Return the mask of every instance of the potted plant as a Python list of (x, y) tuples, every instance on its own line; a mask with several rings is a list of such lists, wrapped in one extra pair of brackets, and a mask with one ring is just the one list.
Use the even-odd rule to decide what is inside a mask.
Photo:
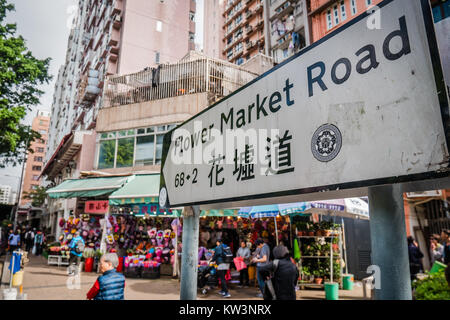
[(310, 236), (314, 236), (315, 232), (314, 229), (314, 225), (309, 223), (306, 224), (307, 231), (307, 235)]
[(323, 280), (323, 279), (319, 270), (314, 270), (313, 272), (314, 278), (314, 282), (317, 284), (322, 284)]

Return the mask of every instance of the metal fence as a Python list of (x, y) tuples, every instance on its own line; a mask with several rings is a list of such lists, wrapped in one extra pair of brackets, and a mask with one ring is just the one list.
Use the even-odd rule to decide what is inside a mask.
[(103, 108), (130, 104), (156, 100), (191, 94), (206, 92), (208, 93), (208, 102), (211, 103), (229, 94), (253, 79), (258, 75), (230, 63), (219, 60), (207, 58), (203, 58), (190, 61), (184, 61), (174, 64), (167, 64), (161, 65), (157, 68), (152, 68), (136, 73), (110, 77), (106, 80), (103, 103)]

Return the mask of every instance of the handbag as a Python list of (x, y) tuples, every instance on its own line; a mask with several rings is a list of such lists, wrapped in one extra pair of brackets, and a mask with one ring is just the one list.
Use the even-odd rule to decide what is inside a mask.
[(242, 257), (237, 257), (233, 259), (235, 266), (237, 271), (241, 271), (243, 269), (247, 268), (247, 266), (244, 262)]
[(264, 300), (276, 300), (276, 294), (273, 285), (272, 281), (273, 275), (276, 271), (278, 267), (279, 260), (277, 259), (276, 258), (273, 262), (273, 268), (271, 273), (271, 277), (267, 280), (266, 279), (264, 289), (263, 296)]

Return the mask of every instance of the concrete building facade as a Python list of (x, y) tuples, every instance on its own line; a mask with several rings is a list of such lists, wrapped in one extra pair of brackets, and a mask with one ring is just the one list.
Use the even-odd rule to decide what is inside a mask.
[(23, 206), (31, 203), (33, 201), (24, 198), (24, 192), (29, 193), (31, 192), (41, 185), (42, 179), (40, 175), (43, 168), (44, 160), (46, 152), (46, 147), (48, 139), (48, 134), (50, 117), (50, 113), (47, 111), (38, 111), (32, 122), (32, 130), (39, 132), (41, 134), (41, 138), (33, 142), (30, 147), (34, 152), (28, 152), (22, 183), (20, 206)]
[(223, 59), (236, 64), (240, 65), (249, 60), (260, 52), (269, 56), (269, 51), (266, 45), (267, 41), (267, 33), (265, 25), (267, 5), (265, 6), (266, 1), (262, 0), (227, 0), (223, 14), (225, 21), (223, 26), (224, 32), (223, 43), (224, 41), (224, 48), (222, 52)]
[(203, 51), (206, 56), (218, 59), (222, 59), (223, 55), (224, 46), (225, 42), (223, 40), (225, 31), (223, 28), (225, 22), (225, 18), (223, 15), (225, 8), (226, 0), (209, 0), (204, 2), (204, 12), (203, 23), (204, 27), (203, 34)]
[[(195, 21), (196, 4), (194, 0), (151, 1), (145, 0), (97, 0), (87, 1), (79, 0), (79, 8), (69, 38), (65, 64), (60, 68), (55, 87), (47, 151), (44, 168), (41, 173), (52, 186), (56, 186), (67, 178), (78, 178), (81, 171), (89, 171), (93, 169), (97, 133), (96, 126), (98, 113), (102, 104), (106, 77), (120, 73), (131, 73), (177, 61), (183, 57), (187, 52), (195, 47)], [(67, 217), (76, 204), (71, 200), (49, 200), (49, 207), (52, 232), (55, 232), (57, 217)]]
[(308, 13), (310, 20), (310, 35), (311, 43), (320, 39), (353, 19), (357, 16), (381, 2), (383, 0), (307, 0)]

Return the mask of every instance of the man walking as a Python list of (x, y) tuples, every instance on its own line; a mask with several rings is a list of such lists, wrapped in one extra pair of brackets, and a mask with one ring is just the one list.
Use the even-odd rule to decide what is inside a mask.
[(79, 267), (83, 251), (84, 251), (85, 244), (83, 239), (80, 235), (80, 231), (76, 231), (78, 232), (75, 232), (74, 237), (71, 241), (69, 245), (70, 250), (71, 249), (70, 253), (69, 266), (69, 273), (75, 273), (73, 269), (71, 271), (70, 268), (76, 267), (77, 272)]
[(34, 241), (35, 251), (35, 255), (38, 256), (42, 253), (43, 235), (43, 233), (39, 230), (38, 230), (35, 236)]
[(224, 247), (223, 243), (221, 239), (217, 239), (216, 242), (216, 247), (214, 250), (214, 255), (212, 259), (212, 262), (214, 262), (218, 265), (217, 272), (219, 278), (221, 282), (221, 284), (222, 290), (218, 293), (221, 295), (226, 298), (232, 297), (228, 291), (227, 285), (225, 277), (227, 270), (228, 269), (224, 259), (225, 256)]
[(15, 232), (10, 234), (8, 238), (8, 242), (11, 254), (13, 251), (19, 248), (20, 248), (21, 244), (19, 231), (17, 229)]
[(259, 285), (260, 293), (259, 292), (256, 297), (263, 298), (264, 289), (265, 285), (265, 281), (260, 272), (261, 268), (262, 267), (266, 265), (270, 262), (270, 249), (268, 245), (261, 239), (257, 239), (255, 243), (257, 247), (258, 249), (259, 247), (259, 252), (255, 258), (251, 261), (257, 264), (257, 280)]
[(28, 252), (32, 249), (34, 241), (35, 235), (34, 230), (33, 230), (30, 228), (25, 234), (25, 251)]

